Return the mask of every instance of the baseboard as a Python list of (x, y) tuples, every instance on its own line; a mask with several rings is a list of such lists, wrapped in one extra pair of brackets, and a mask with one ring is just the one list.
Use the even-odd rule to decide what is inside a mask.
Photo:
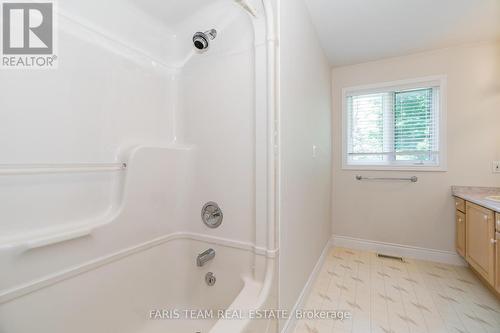
[(398, 256), (447, 264), (462, 266), (467, 266), (466, 262), (455, 252), (423, 248), (375, 241), (336, 235), (333, 235), (332, 240), (333, 246), (349, 248), (381, 253), (389, 255)]
[(332, 240), (328, 241), (323, 250), (321, 255), (316, 264), (299, 296), (297, 301), (293, 307), (289, 317), (285, 323), (280, 333), (292, 333), (295, 327), (297, 321), (294, 315), (295, 311), (300, 310), (303, 306), (307, 296), (309, 295), (314, 282), (316, 279), (322, 267), (330, 249), (332, 245)]

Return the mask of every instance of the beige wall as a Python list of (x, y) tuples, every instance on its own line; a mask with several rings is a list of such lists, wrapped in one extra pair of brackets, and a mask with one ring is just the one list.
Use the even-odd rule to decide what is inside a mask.
[[(350, 66), (333, 69), (333, 131), (334, 135), (333, 208), (333, 234), (338, 235), (450, 251), (454, 250), (454, 224), (453, 205), (450, 192), (451, 185), (500, 186), (500, 174), (492, 174), (491, 161), (500, 160), (500, 43), (481, 43)], [(435, 75), (446, 74), (448, 79), (447, 136), (448, 172), (409, 172), (349, 171), (341, 169), (342, 158), (341, 139), (342, 110), (341, 90), (346, 87)], [(417, 175), (420, 179), (417, 184), (386, 182), (359, 182), (354, 179), (356, 174), (371, 176), (404, 176)]]
[[(279, 11), (280, 19), (280, 101), (281, 127), (281, 196), (280, 209), (281, 213), (280, 234), (280, 307), (289, 310), (293, 307), (311, 272), (331, 234), (331, 216), (330, 212), (331, 194), (331, 88), (330, 67), (320, 45), (303, 0), (283, 0)], [(312, 149), (313, 145), (317, 146), (317, 156), (313, 158)]]

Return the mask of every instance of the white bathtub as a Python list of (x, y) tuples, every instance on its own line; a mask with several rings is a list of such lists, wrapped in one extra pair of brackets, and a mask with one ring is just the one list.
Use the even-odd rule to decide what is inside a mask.
[[(0, 306), (0, 333), (89, 333), (155, 333), (172, 332), (181, 333), (208, 332), (217, 333), (228, 332), (228, 324), (242, 332), (252, 331), (248, 321), (232, 321), (228, 323), (217, 323), (217, 311), (229, 308), (232, 303), (240, 308), (253, 309), (263, 296), (262, 291), (263, 281), (256, 281), (251, 270), (256, 256), (251, 250), (224, 245), (217, 245), (210, 241), (194, 240), (192, 236), (177, 234), (160, 239), (69, 270), (61, 275), (49, 277), (11, 293), (11, 298), (4, 297)], [(214, 318), (190, 320), (182, 316), (178, 319), (150, 319), (153, 310), (177, 310), (183, 315), (182, 310), (214, 310)], [(216, 250), (216, 258), (201, 268), (195, 265), (196, 255), (210, 247)], [(215, 274), (217, 281), (214, 286), (207, 286), (204, 276), (209, 271)]]

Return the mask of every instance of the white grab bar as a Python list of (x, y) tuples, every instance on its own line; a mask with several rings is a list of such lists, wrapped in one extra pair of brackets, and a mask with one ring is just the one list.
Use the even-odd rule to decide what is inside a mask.
[(54, 244), (61, 243), (67, 241), (76, 239), (91, 235), (93, 230), (92, 226), (87, 228), (84, 228), (66, 232), (62, 232), (58, 234), (47, 236), (37, 239), (31, 240), (25, 241), (27, 242), (22, 243), (21, 247), (25, 250), (27, 250), (39, 248)]
[(99, 172), (124, 171), (127, 167), (127, 163), (95, 163), (93, 164), (35, 164), (13, 165), (0, 165), (0, 176), (17, 175), (47, 174), (56, 173), (76, 173)]

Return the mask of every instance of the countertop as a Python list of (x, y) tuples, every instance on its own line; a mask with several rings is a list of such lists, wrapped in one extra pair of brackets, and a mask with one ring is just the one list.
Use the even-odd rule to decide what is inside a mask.
[(479, 187), (457, 186), (452, 186), (452, 192), (453, 196), (455, 196), (489, 209), (494, 211), (500, 213), (500, 203), (486, 199), (487, 196), (500, 195), (500, 188), (492, 187)]

